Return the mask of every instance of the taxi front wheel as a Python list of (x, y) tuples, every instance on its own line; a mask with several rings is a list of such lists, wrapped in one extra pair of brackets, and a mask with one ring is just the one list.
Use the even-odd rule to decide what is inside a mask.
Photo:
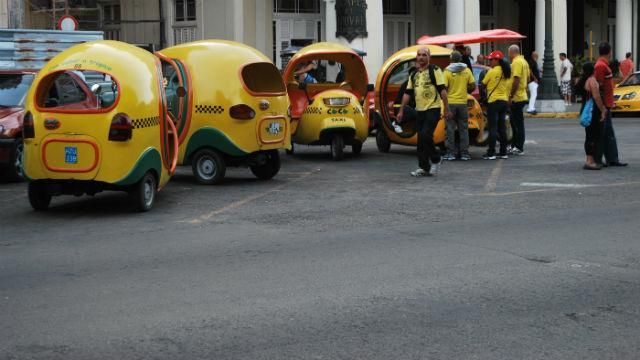
[(226, 165), (223, 157), (217, 151), (210, 149), (201, 149), (193, 156), (192, 169), (194, 175), (198, 183), (208, 185), (217, 184), (221, 182), (225, 175), (226, 171)]
[(272, 150), (265, 154), (266, 155), (266, 159), (264, 163), (260, 165), (251, 166), (250, 169), (253, 174), (258, 178), (262, 180), (268, 180), (272, 178), (279, 172), (281, 165), (279, 154), (277, 150)]
[(36, 182), (30, 182), (28, 185), (28, 195), (29, 201), (34, 210), (39, 211), (45, 211), (49, 206), (52, 197), (47, 188), (44, 184)]
[(155, 202), (158, 187), (156, 178), (153, 173), (147, 172), (139, 182), (135, 184), (130, 192), (130, 197), (133, 205), (137, 211), (144, 212), (151, 210)]
[(380, 152), (384, 153), (388, 153), (390, 151), (391, 143), (389, 138), (385, 132), (381, 127), (379, 127), (376, 133), (376, 144), (379, 151)]

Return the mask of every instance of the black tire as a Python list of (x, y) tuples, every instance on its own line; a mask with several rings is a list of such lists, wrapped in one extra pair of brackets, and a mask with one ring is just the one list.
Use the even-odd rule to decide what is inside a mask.
[(383, 128), (378, 128), (376, 135), (376, 144), (379, 151), (380, 152), (384, 153), (388, 153), (390, 151), (391, 143), (389, 138)]
[(9, 161), (9, 165), (5, 168), (1, 169), (0, 177), (4, 180), (12, 182), (16, 182), (24, 180), (23, 163), (23, 143), (22, 138), (16, 138), (10, 150)]
[(28, 195), (29, 201), (32, 207), (36, 211), (43, 211), (47, 210), (50, 204), (52, 196), (48, 190), (45, 184), (37, 182), (29, 182), (28, 187)]
[(201, 149), (193, 156), (192, 163), (192, 171), (198, 183), (208, 185), (219, 184), (225, 176), (226, 170), (226, 165), (223, 157), (218, 151), (210, 149)]
[(143, 212), (151, 210), (155, 202), (158, 186), (156, 176), (151, 172), (147, 172), (140, 181), (133, 186), (129, 193), (132, 205), (136, 211)]
[(342, 159), (344, 155), (344, 139), (342, 135), (338, 134), (337, 134), (332, 138), (331, 147), (331, 156), (333, 160), (338, 161)]
[(356, 155), (357, 155), (361, 154), (363, 145), (363, 143), (356, 140), (354, 140), (352, 146), (352, 153)]
[(291, 142), (291, 149), (289, 150), (290, 149), (285, 150), (286, 154), (289, 155), (293, 155), (295, 152), (295, 147), (293, 142)]
[(261, 165), (255, 166), (250, 167), (251, 172), (258, 178), (262, 180), (267, 180), (271, 179), (279, 172), (281, 165), (280, 158), (279, 154), (277, 150), (272, 150), (266, 153), (267, 159), (265, 163)]

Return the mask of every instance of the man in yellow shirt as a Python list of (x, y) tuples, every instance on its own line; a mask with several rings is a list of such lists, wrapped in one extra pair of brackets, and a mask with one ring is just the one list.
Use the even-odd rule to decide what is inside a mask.
[(509, 102), (511, 113), (511, 118), (510, 118), (513, 135), (512, 145), (508, 152), (514, 155), (524, 155), (525, 131), (523, 109), (528, 103), (527, 86), (530, 74), (530, 68), (528, 63), (520, 53), (520, 48), (516, 45), (509, 46), (509, 55), (511, 62), (512, 77), (511, 78), (511, 88)]
[(443, 73), (437, 66), (430, 64), (430, 50), (426, 47), (422, 47), (417, 50), (416, 63), (417, 72), (410, 77), (397, 117), (397, 122), (402, 123), (404, 108), (414, 96), (416, 104), (417, 120), (416, 129), (418, 136), (417, 152), (419, 163), (419, 168), (411, 173), (412, 177), (433, 176), (438, 174), (442, 159), (434, 144), (433, 134), (441, 115), (441, 106), (443, 105), (445, 118), (449, 116), (449, 107)]
[[(447, 152), (443, 160), (454, 161), (459, 154), (460, 160), (465, 161), (471, 160), (469, 153), (468, 114), (467, 99), (467, 95), (475, 89), (475, 79), (472, 72), (462, 60), (462, 55), (457, 51), (453, 51), (451, 55), (451, 64), (444, 70), (445, 85), (447, 92), (451, 115), (447, 118), (446, 127), (446, 142)], [(456, 128), (459, 133), (459, 144), (456, 144), (455, 137)]]

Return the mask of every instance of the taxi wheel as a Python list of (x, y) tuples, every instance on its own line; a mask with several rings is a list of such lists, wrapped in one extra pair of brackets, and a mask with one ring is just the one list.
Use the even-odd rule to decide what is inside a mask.
[(156, 177), (151, 172), (147, 172), (139, 182), (135, 184), (130, 194), (132, 203), (137, 211), (144, 212), (151, 210), (155, 202), (158, 187)]
[(286, 154), (289, 155), (293, 155), (295, 152), (294, 144), (295, 143), (291, 142), (291, 149), (289, 150), (290, 149), (285, 150)]
[(376, 133), (376, 144), (379, 151), (380, 152), (384, 153), (388, 153), (390, 150), (391, 143), (389, 138), (385, 132), (383, 128), (378, 128), (377, 132)]
[(192, 170), (196, 179), (200, 184), (211, 185), (220, 183), (224, 177), (226, 172), (226, 165), (223, 157), (217, 151), (210, 149), (202, 149), (195, 154), (192, 161)]
[(35, 211), (45, 211), (49, 207), (52, 197), (45, 185), (40, 183), (34, 182), (30, 182), (28, 185), (28, 195), (29, 201), (31, 205)]
[(267, 159), (264, 164), (250, 167), (251, 172), (258, 178), (262, 180), (268, 180), (272, 178), (279, 172), (281, 165), (280, 158), (279, 154), (277, 150), (273, 150), (266, 153)]
[(342, 159), (344, 154), (344, 140), (343, 136), (338, 134), (339, 135), (335, 135), (332, 139), (331, 146), (331, 156), (333, 160), (338, 161)]
[(357, 155), (361, 153), (362, 151), (363, 143), (356, 140), (355, 139), (352, 145), (352, 153)]

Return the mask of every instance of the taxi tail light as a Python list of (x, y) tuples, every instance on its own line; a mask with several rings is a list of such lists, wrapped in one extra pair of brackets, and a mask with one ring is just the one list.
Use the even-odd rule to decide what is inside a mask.
[(327, 98), (323, 99), (325, 105), (330, 106), (345, 106), (349, 104), (350, 104), (350, 98), (344, 97), (342, 98)]
[(242, 120), (250, 120), (254, 118), (255, 118), (256, 114), (255, 110), (254, 110), (249, 106), (245, 104), (237, 104), (239, 105), (232, 106), (229, 111), (231, 117), (235, 119)]
[(111, 125), (109, 131), (109, 135), (108, 139), (111, 141), (117, 141), (122, 142), (130, 140), (132, 138), (132, 134), (133, 126), (130, 118), (125, 114), (120, 113), (116, 114), (112, 120)]
[(23, 122), (23, 138), (35, 138), (35, 132), (34, 121), (32, 113), (29, 111), (24, 115)]

